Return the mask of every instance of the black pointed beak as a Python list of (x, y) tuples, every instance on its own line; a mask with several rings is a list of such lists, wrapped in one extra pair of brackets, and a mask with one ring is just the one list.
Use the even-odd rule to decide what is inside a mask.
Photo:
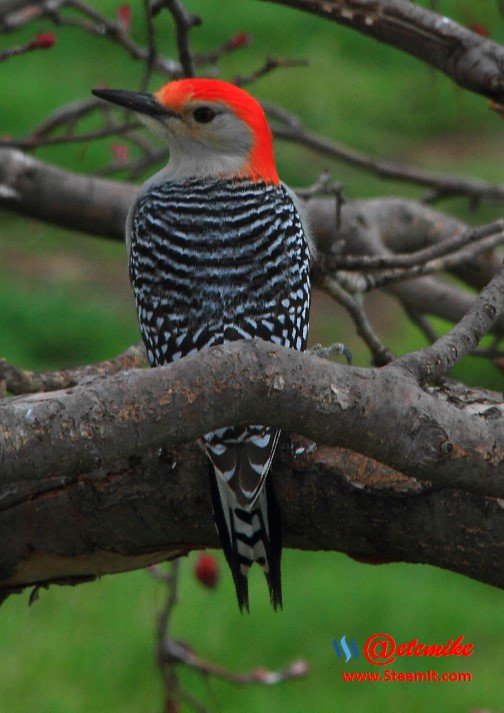
[(152, 94), (110, 89), (93, 89), (92, 92), (95, 96), (128, 109), (156, 118), (168, 117), (170, 116), (180, 118), (179, 114), (164, 107)]

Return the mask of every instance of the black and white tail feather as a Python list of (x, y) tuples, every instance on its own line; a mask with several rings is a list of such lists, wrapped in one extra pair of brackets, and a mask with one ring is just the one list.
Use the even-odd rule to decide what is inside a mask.
[(275, 609), (282, 606), (280, 566), (282, 544), (280, 514), (271, 482), (267, 477), (276, 448), (280, 432), (263, 426), (249, 426), (245, 428), (227, 428), (207, 434), (203, 439), (203, 446), (211, 463), (209, 471), (212, 491), (214, 519), (227, 561), (231, 570), (235, 585), (240, 611), (249, 610), (247, 574), (255, 561), (263, 568), (269, 588), (271, 603)]

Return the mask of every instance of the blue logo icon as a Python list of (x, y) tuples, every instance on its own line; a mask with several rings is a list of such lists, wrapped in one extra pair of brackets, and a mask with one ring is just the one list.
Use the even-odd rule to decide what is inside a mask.
[(350, 647), (348, 643), (347, 644), (346, 636), (342, 636), (338, 644), (338, 640), (333, 640), (332, 644), (336, 654), (339, 659), (345, 654), (345, 664), (352, 658), (359, 658), (358, 649), (353, 639), (350, 640)]

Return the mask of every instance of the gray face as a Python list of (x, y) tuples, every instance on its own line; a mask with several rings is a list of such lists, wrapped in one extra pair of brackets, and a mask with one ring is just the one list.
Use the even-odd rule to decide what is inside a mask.
[(170, 159), (167, 170), (171, 177), (179, 179), (190, 177), (224, 177), (238, 174), (247, 162), (253, 143), (252, 133), (249, 128), (232, 110), (222, 103), (194, 101), (187, 103), (178, 115), (160, 115), (155, 117), (140, 114), (140, 118), (152, 129), (168, 141), (170, 148)]

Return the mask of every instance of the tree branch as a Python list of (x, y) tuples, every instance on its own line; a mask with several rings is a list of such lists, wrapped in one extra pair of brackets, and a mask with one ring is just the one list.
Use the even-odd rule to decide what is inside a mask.
[[(120, 459), (111, 467), (89, 472), (59, 484), (51, 479), (19, 485), (16, 501), (6, 502), (4, 495), (17, 486), (0, 485), (0, 598), (28, 586), (53, 582), (73, 584), (111, 573), (138, 568), (206, 546), (215, 547), (219, 545), (212, 519), (206, 458), (198, 447), (179, 448), (161, 459), (154, 450), (133, 459)], [(500, 500), (446, 488), (442, 489), (408, 479), (375, 462), (344, 450), (321, 447), (310, 453), (298, 439), (291, 445), (286, 440), (275, 458), (272, 475), (281, 507), (285, 546), (310, 550), (331, 549), (346, 552), (362, 561), (377, 562), (402, 561), (433, 564), (503, 588), (504, 522)], [(286, 580), (283, 586), (293, 588), (293, 583)]]
[[(121, 457), (134, 457), (152, 447), (172, 448), (228, 424), (261, 423), (304, 435), (318, 443), (342, 446), (364, 454), (419, 479), (495, 497), (504, 497), (504, 422), (473, 415), (422, 389), (405, 370), (390, 365), (382, 369), (346, 367), (254, 339), (213, 348), (164, 367), (118, 373), (72, 389), (8, 399), (0, 403), (0, 483), (21, 483), (26, 479), (65, 478), (109, 464)], [(397, 422), (405, 425), (399, 432), (396, 427)], [(501, 406), (492, 402), (491, 411)]]
[[(456, 254), (461, 248), (478, 243), (488, 238), (501, 237), (504, 233), (504, 220), (500, 219), (494, 222), (475, 229), (466, 230), (448, 239), (440, 241), (419, 250), (412, 252), (389, 255), (338, 256), (326, 263), (326, 268), (334, 270), (380, 270), (392, 268), (406, 268), (424, 264), (450, 254)], [(483, 249), (488, 249), (485, 242)]]
[(272, 124), (274, 137), (286, 140), (305, 147), (325, 157), (331, 157), (368, 171), (383, 179), (399, 181), (429, 188), (429, 194), (424, 198), (424, 202), (432, 203), (443, 198), (458, 196), (464, 196), (470, 199), (472, 206), (482, 202), (499, 203), (504, 202), (504, 185), (491, 183), (468, 177), (451, 174), (443, 174), (385, 159), (376, 158), (348, 146), (335, 142), (327, 137), (319, 135), (305, 128), (296, 114), (268, 102), (261, 102)]
[(39, 372), (27, 371), (14, 366), (0, 357), (0, 382), (4, 382), (6, 390), (15, 395), (52, 391), (69, 388), (92, 378), (116, 373), (121, 370), (141, 367), (147, 363), (145, 349), (142, 343), (130, 347), (120, 355), (112, 359), (96, 363), (59, 371)]
[(321, 279), (321, 286), (339, 303), (349, 312), (356, 326), (357, 332), (361, 337), (368, 347), (373, 357), (373, 364), (376, 366), (382, 366), (392, 361), (393, 357), (390, 351), (381, 342), (371, 326), (359, 302), (349, 293), (334, 279), (325, 274)]
[(163, 3), (172, 15), (176, 28), (176, 34), (179, 57), (183, 72), (184, 77), (195, 77), (196, 73), (194, 57), (190, 46), (189, 37), (190, 30), (201, 23), (201, 19), (196, 15), (188, 13), (184, 6), (180, 0), (163, 0)]
[(137, 187), (124, 183), (107, 181), (91, 176), (73, 173), (42, 162), (14, 149), (0, 149), (0, 205), (23, 215), (35, 218), (94, 235), (100, 235), (120, 240), (124, 240), (124, 227), (127, 213), (136, 193)]
[(421, 381), (434, 380), (445, 374), (453, 367), (455, 363), (468, 354), (476, 347), (483, 336), (489, 331), (499, 315), (504, 312), (504, 266), (499, 271), (474, 302), (471, 307), (461, 320), (446, 334), (441, 337), (432, 345), (424, 349), (404, 356), (395, 362), (394, 367), (404, 368), (414, 374), (416, 379)]
[(444, 73), (462, 87), (496, 100), (504, 99), (504, 81), (502, 71), (504, 64), (504, 47), (460, 25), (454, 21), (406, 0), (266, 0), (318, 15), (352, 28), (414, 56)]
[(274, 136), (304, 146), (325, 157), (331, 157), (366, 170), (382, 179), (398, 181), (414, 185), (427, 187), (434, 191), (434, 197), (430, 197), (430, 203), (437, 199), (457, 196), (465, 196), (475, 202), (504, 203), (504, 184), (494, 184), (480, 180), (452, 174), (442, 174), (389, 160), (375, 158), (353, 148), (337, 143), (326, 137), (318, 135), (305, 129), (298, 121), (295, 126), (275, 126), (273, 130)]
[(482, 253), (492, 251), (504, 242), (504, 230), (501, 230), (466, 247), (443, 256), (425, 261), (421, 261), (409, 267), (387, 269), (362, 276), (359, 288), (362, 293), (397, 282), (431, 274), (437, 272), (453, 270), (463, 264), (468, 265), (472, 258)]

